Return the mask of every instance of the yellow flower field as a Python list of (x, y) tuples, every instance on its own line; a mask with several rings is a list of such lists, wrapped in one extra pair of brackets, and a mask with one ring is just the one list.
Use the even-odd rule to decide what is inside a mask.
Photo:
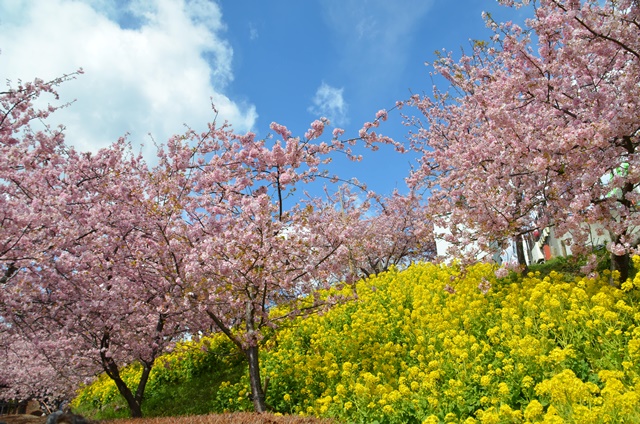
[[(494, 265), (479, 264), (466, 268), (417, 263), (404, 271), (393, 270), (357, 284), (358, 299), (339, 304), (323, 314), (297, 319), (280, 329), (263, 350), (261, 371), (270, 379), (266, 403), (278, 413), (328, 417), (351, 423), (563, 423), (640, 423), (640, 310), (638, 306), (640, 279), (626, 282), (621, 290), (610, 287), (607, 272), (595, 279), (570, 277), (553, 272), (547, 277), (531, 274), (524, 278), (513, 275), (500, 279), (496, 278)], [(212, 405), (218, 412), (250, 410), (252, 406), (247, 397), (248, 380), (246, 376), (239, 381), (223, 382)]]
[[(528, 278), (496, 279), (492, 265), (480, 264), (464, 269), (421, 263), (401, 272), (392, 271), (360, 283), (357, 288), (359, 300), (337, 306), (323, 315), (300, 319), (279, 333), (263, 360), (265, 374), (270, 376), (269, 404), (283, 412), (340, 418), (347, 422), (374, 423), (505, 422), (640, 422), (640, 339), (638, 297), (631, 280), (622, 291), (609, 287), (609, 274), (597, 279), (582, 278), (575, 280), (553, 272), (544, 279), (530, 273)], [(237, 394), (247, 388), (244, 382), (226, 385), (224, 392), (236, 394), (228, 400), (228, 408), (249, 408), (246, 398)]]

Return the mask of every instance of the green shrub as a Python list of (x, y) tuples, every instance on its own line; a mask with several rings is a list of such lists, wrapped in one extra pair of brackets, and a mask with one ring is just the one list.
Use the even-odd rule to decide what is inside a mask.
[[(245, 366), (234, 345), (227, 341), (226, 336), (220, 334), (203, 338), (199, 341), (179, 343), (174, 351), (159, 358), (152, 371), (146, 389), (142, 408), (144, 416), (171, 416), (205, 414), (212, 411), (212, 402), (222, 381), (238, 379)], [(119, 393), (113, 381), (103, 374), (93, 383), (81, 389), (73, 402), (73, 406), (78, 412), (96, 419), (106, 419), (128, 417), (129, 411), (126, 402)], [(142, 368), (137, 364), (133, 364), (121, 372), (125, 381), (137, 381)]]

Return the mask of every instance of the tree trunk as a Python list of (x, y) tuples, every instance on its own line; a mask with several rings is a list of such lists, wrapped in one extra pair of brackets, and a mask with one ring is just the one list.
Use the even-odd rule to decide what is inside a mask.
[[(114, 381), (118, 390), (126, 401), (130, 410), (130, 414), (132, 418), (138, 418), (142, 417), (141, 402), (142, 404), (142, 397), (135, 396), (120, 376), (119, 371), (112, 358), (106, 357), (101, 353), (103, 357), (103, 367), (108, 376)], [(146, 368), (143, 372), (143, 377), (145, 377), (145, 371), (147, 371), (144, 383), (145, 385), (149, 374)], [(142, 393), (144, 389), (141, 391), (139, 386), (137, 393)], [(140, 384), (143, 384), (142, 378)]]
[(527, 263), (524, 249), (523, 238), (520, 234), (514, 237), (514, 244), (515, 244), (518, 263), (522, 268), (522, 274), (525, 275), (528, 273), (528, 267)]
[(629, 276), (630, 258), (628, 252), (620, 256), (611, 253), (611, 271), (618, 271), (620, 274), (617, 280), (612, 277), (610, 280), (610, 284), (615, 287), (619, 288), (621, 284), (627, 280)]
[(141, 402), (139, 402), (128, 387), (120, 377), (114, 380), (120, 393), (126, 400), (129, 408), (131, 417), (134, 418), (142, 418)]
[[(611, 271), (619, 271), (620, 275), (617, 281), (612, 276), (610, 280), (610, 285), (618, 288), (629, 278), (630, 264), (630, 256), (627, 250), (624, 255), (618, 256), (611, 252)], [(620, 187), (621, 189), (621, 193), (617, 201), (624, 207), (626, 211), (631, 211), (634, 207), (631, 201), (627, 198), (627, 194), (632, 193), (634, 189), (634, 185), (628, 181)], [(623, 145), (629, 154), (633, 156), (636, 152), (631, 136), (623, 136), (624, 143)], [(613, 241), (616, 245), (622, 243), (623, 235), (629, 235), (622, 233), (624, 234), (616, 235)], [(626, 177), (628, 173), (628, 170), (621, 169), (619, 174)], [(625, 219), (624, 215), (616, 219), (620, 220)], [(629, 228), (625, 232), (629, 232)]]
[(245, 318), (246, 322), (247, 338), (248, 347), (237, 337), (232, 332), (216, 314), (209, 310), (205, 311), (220, 330), (236, 345), (246, 358), (249, 366), (251, 392), (251, 396), (255, 412), (261, 413), (266, 412), (266, 387), (263, 388), (260, 375), (259, 352), (258, 341), (255, 336), (255, 312), (252, 302), (248, 301), (246, 307), (246, 314)]
[(138, 418), (142, 417), (142, 413), (141, 406), (143, 397), (144, 389), (150, 373), (151, 367), (145, 364), (137, 392), (135, 396), (120, 376), (118, 367), (114, 360), (104, 352), (108, 349), (110, 341), (109, 333), (105, 333), (101, 341), (101, 348), (100, 355), (103, 368), (106, 373), (115, 383), (118, 390), (126, 401), (130, 410), (130, 414), (132, 418)]
[(249, 365), (250, 383), (253, 403), (255, 412), (261, 413), (266, 412), (265, 393), (262, 387), (260, 373), (258, 340), (256, 336), (255, 319), (255, 309), (252, 301), (248, 301), (246, 305), (245, 322), (247, 333), (248, 346), (243, 349)]
[(252, 346), (245, 350), (245, 352), (249, 365), (250, 383), (253, 403), (255, 412), (261, 413), (266, 412), (266, 395), (263, 388), (260, 375), (259, 354), (259, 350), (258, 346)]

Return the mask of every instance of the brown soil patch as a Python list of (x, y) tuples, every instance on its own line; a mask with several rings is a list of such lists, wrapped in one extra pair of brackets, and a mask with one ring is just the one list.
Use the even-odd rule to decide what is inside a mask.
[[(196, 416), (143, 418), (133, 419), (119, 419), (98, 421), (99, 424), (337, 424), (334, 420), (322, 419), (311, 417), (289, 416), (278, 416), (270, 414), (242, 413), (234, 413), (232, 414), (216, 414)], [(45, 424), (47, 416), (39, 417), (31, 415), (0, 415), (0, 423), (13, 424)]]
[(166, 417), (135, 419), (126, 419), (108, 420), (100, 421), (101, 424), (200, 424), (337, 424), (335, 421), (310, 417), (288, 416), (277, 416), (269, 414), (243, 413), (234, 413), (232, 414), (211, 415), (176, 417)]
[(19, 414), (13, 415), (0, 415), (0, 423), (13, 424), (42, 424), (46, 423), (46, 417), (40, 416), (29, 415)]

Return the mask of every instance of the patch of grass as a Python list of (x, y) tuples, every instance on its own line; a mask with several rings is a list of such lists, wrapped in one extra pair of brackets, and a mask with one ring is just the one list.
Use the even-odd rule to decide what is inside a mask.
[[(581, 268), (587, 264), (587, 255), (571, 255), (567, 257), (555, 257), (543, 263), (537, 264), (533, 264), (529, 266), (529, 271), (534, 272), (540, 272), (541, 277), (548, 276), (553, 271), (570, 276), (582, 276)], [(600, 273), (610, 269), (611, 265), (610, 254), (605, 248), (599, 248), (593, 250), (592, 254), (596, 254), (596, 259), (597, 265), (595, 270)], [(635, 273), (632, 267), (630, 275), (632, 279)]]
[[(155, 366), (146, 388), (142, 407), (143, 415), (147, 417), (204, 415), (213, 412), (223, 412), (214, 410), (212, 403), (222, 382), (227, 381), (238, 381), (247, 367), (236, 347), (219, 336), (208, 348), (203, 348), (201, 344), (193, 344), (164, 356)], [(130, 416), (129, 409), (125, 400), (117, 391), (112, 381), (106, 379), (91, 392), (91, 386), (81, 391), (73, 406), (75, 412), (96, 420), (122, 419)], [(124, 371), (134, 373), (137, 367), (133, 366)]]
[(212, 412), (211, 403), (223, 381), (237, 381), (244, 372), (246, 365), (239, 353), (234, 351), (223, 353), (229, 355), (229, 360), (222, 363), (216, 356), (221, 352), (211, 352), (207, 357), (207, 361), (192, 372), (189, 378), (179, 381), (155, 385), (148, 395), (143, 406), (143, 413), (147, 416), (169, 416), (200, 415)]

